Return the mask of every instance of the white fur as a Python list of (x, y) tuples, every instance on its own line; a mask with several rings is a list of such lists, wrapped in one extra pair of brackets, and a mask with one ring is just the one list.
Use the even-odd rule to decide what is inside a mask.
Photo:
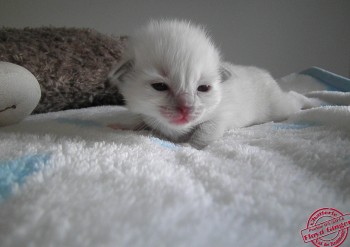
[[(226, 130), (274, 120), (280, 120), (299, 110), (308, 103), (306, 98), (294, 92), (284, 93), (267, 71), (252, 67), (237, 66), (222, 62), (218, 49), (213, 44), (211, 40), (202, 28), (183, 21), (152, 21), (145, 27), (139, 30), (131, 40), (125, 60), (111, 73), (112, 81), (116, 82), (125, 98), (128, 109), (133, 112), (139, 114), (147, 125), (174, 141), (188, 141), (196, 147), (202, 147), (221, 137)], [(181, 113), (180, 108), (190, 109), (189, 122), (178, 124), (171, 123), (173, 119), (177, 119), (186, 116)], [(170, 89), (165, 91), (157, 91), (152, 87), (152, 83), (165, 83)], [(121, 69), (124, 62), (132, 63), (132, 71), (127, 73)], [(212, 88), (207, 92), (201, 92), (196, 89), (201, 85), (208, 85)]]

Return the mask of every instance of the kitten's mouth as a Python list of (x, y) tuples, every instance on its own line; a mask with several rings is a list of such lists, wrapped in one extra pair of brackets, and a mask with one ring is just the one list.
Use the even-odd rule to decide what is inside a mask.
[(190, 113), (193, 111), (189, 108), (185, 107), (180, 107), (175, 110), (174, 109), (170, 109), (166, 107), (160, 107), (160, 111), (161, 115), (167, 119), (171, 124), (178, 125), (183, 125), (188, 123), (194, 119), (194, 118)]
[(174, 124), (179, 125), (185, 124), (191, 121), (189, 120), (188, 116), (183, 115), (178, 118), (170, 119), (170, 122)]

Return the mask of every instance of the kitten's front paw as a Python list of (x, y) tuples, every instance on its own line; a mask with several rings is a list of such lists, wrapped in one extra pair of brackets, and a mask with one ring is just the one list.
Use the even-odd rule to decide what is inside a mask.
[(188, 144), (190, 146), (198, 150), (202, 150), (203, 149), (210, 144), (208, 143), (197, 140), (193, 139), (192, 138)]
[(147, 125), (143, 122), (142, 118), (137, 114), (132, 113), (128, 111), (118, 113), (113, 119), (113, 122), (109, 120), (110, 121), (105, 121), (106, 126), (115, 130), (131, 130), (136, 131), (145, 130), (147, 129)]
[(149, 130), (149, 128), (145, 125), (146, 124), (142, 122), (136, 125), (131, 125), (127, 126), (119, 123), (108, 124), (107, 127), (117, 130), (127, 130), (136, 131)]
[(206, 122), (203, 123), (199, 125), (192, 135), (189, 142), (190, 142), (191, 146), (195, 147), (196, 149), (200, 150), (222, 137), (225, 129), (221, 123), (220, 119), (216, 119), (218, 120), (213, 120)]
[(176, 145), (182, 146), (180, 147), (192, 148), (193, 146), (189, 143), (179, 143)]
[(113, 124), (109, 124), (106, 126), (115, 130), (126, 130), (124, 126), (123, 128), (120, 124), (115, 123)]

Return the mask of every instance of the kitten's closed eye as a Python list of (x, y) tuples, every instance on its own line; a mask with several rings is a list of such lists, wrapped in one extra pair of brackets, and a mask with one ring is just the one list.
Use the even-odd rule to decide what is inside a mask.
[(151, 85), (155, 90), (160, 91), (167, 91), (169, 88), (167, 84), (165, 83), (152, 83)]
[[(167, 84), (165, 83), (152, 83), (151, 85), (153, 89), (157, 90), (158, 91), (165, 91), (169, 90), (169, 88)], [(206, 92), (210, 91), (211, 87), (210, 85), (202, 85), (198, 86), (197, 90), (200, 92)]]
[(196, 89), (200, 92), (206, 92), (210, 91), (211, 87), (210, 85), (201, 85)]

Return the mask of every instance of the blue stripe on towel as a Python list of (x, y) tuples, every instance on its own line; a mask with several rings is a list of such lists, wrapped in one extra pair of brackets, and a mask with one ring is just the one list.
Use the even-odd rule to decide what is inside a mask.
[(38, 171), (50, 160), (51, 154), (37, 154), (33, 155), (29, 155), (21, 157), (16, 159), (5, 161), (0, 160), (0, 202), (10, 196), (12, 192), (12, 186), (15, 184), (22, 185), (25, 181), (26, 177), (27, 177)]
[(311, 127), (315, 125), (316, 124), (310, 123), (274, 123), (273, 126), (274, 129), (279, 130), (297, 129), (303, 129)]
[(163, 140), (160, 139), (155, 137), (151, 137), (150, 139), (154, 142), (163, 147), (170, 149), (176, 149), (178, 146), (175, 144), (171, 142)]
[(330, 91), (335, 91), (350, 92), (350, 79), (333, 73), (323, 69), (316, 67), (312, 67), (310, 68), (305, 70), (299, 73), (311, 76), (326, 85), (327, 85)]

